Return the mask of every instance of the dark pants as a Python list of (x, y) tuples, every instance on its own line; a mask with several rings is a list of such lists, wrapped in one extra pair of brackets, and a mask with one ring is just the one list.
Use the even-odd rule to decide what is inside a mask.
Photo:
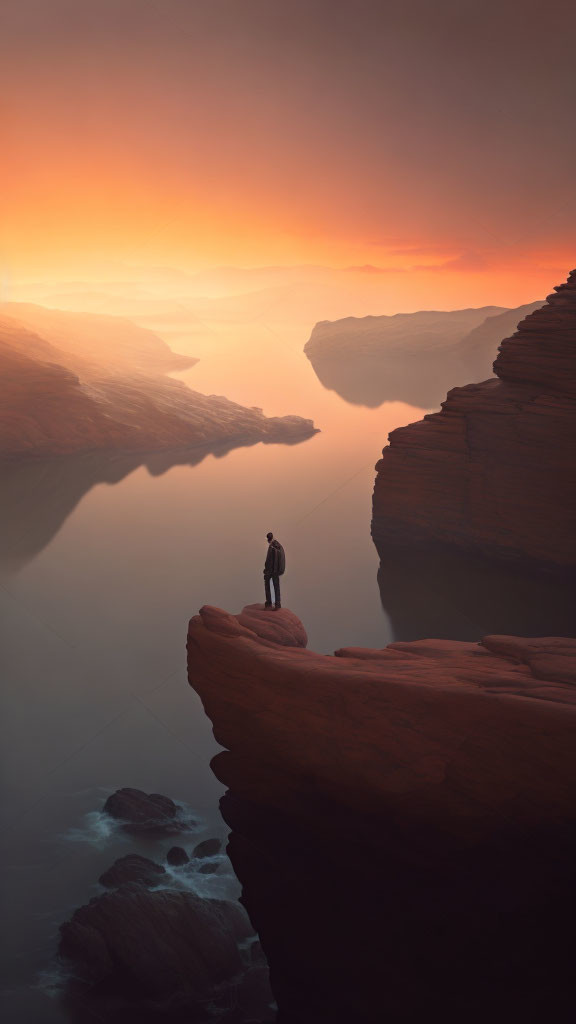
[(277, 575), (272, 575), (264, 574), (265, 594), (265, 598), (267, 605), (272, 603), (270, 583), (271, 579), (274, 587), (275, 599), (275, 604), (279, 606), (281, 602), (279, 576)]

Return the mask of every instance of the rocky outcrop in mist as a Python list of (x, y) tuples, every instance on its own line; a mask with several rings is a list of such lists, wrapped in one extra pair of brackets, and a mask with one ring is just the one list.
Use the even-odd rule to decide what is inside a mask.
[(438, 413), (392, 432), (378, 467), (373, 500), (372, 534), (382, 555), (391, 544), (428, 547), (438, 544), (556, 570), (576, 568), (576, 271), (546, 299), (548, 303), (523, 319), (514, 335), (502, 341), (494, 366), (496, 378), (451, 390)]
[[(175, 355), (156, 335), (116, 318), (87, 317), (50, 310), (38, 312), (39, 307), (17, 309), (43, 328), (47, 336), (4, 313), (0, 316), (0, 372), (3, 400), (0, 412), (0, 456), (51, 456), (93, 451), (156, 452), (206, 445), (242, 444), (259, 441), (289, 443), (314, 434), (313, 422), (296, 416), (266, 417), (261, 409), (244, 407), (221, 396), (207, 396), (191, 390), (182, 382), (166, 376), (163, 372), (192, 365), (196, 360)], [(87, 337), (82, 343), (76, 342), (87, 320), (89, 327)], [(113, 342), (115, 330), (119, 333), (116, 349)]]

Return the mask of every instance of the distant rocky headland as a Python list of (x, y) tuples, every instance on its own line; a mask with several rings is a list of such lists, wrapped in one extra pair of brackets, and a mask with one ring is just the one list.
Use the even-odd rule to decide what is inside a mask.
[(570, 1000), (569, 913), (566, 900), (574, 874), (576, 785), (576, 640), (490, 636), (478, 643), (432, 640), (393, 644), (382, 650), (347, 648), (329, 656), (307, 651), (304, 625), (288, 610), (270, 613), (261, 606), (248, 606), (238, 617), (208, 606), (190, 621), (188, 640), (189, 680), (201, 697), (223, 750), (212, 762), (215, 774), (228, 788), (220, 809), (231, 830), (228, 852), (243, 887), (243, 901), (258, 932), (270, 966), (272, 986), (283, 1022), (305, 1024), (441, 1019), (454, 1024), (562, 1019)]
[(257, 441), (287, 443), (305, 438), (316, 432), (312, 421), (295, 416), (267, 417), (261, 409), (244, 407), (221, 396), (201, 394), (165, 374), (194, 365), (195, 358), (177, 355), (156, 335), (121, 318), (72, 313), (15, 303), (0, 306), (0, 370), (3, 402), (0, 411), (0, 457), (60, 455), (98, 451), (134, 453), (161, 452), (198, 446), (252, 443)]
[(572, 571), (576, 563), (576, 270), (543, 305), (519, 323), (516, 333), (502, 341), (494, 366), (495, 378), (451, 390), (439, 413), (425, 416), (423, 420), (392, 432), (378, 467), (373, 500), (372, 534), (381, 553), (393, 545), (430, 547), (437, 544), (558, 571)]
[(514, 329), (519, 320), (542, 304), (538, 302), (514, 309), (505, 309), (495, 306), (449, 311), (423, 311), (385, 316), (348, 317), (337, 321), (317, 323), (304, 350), (322, 384), (352, 403), (375, 407), (386, 401), (401, 401), (424, 408), (436, 407), (449, 387), (471, 380), (481, 380), (490, 374), (495, 350), (501, 338)]

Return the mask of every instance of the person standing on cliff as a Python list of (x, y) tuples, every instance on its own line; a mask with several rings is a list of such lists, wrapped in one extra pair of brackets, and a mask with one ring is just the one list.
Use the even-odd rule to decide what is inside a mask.
[(272, 600), (270, 582), (273, 582), (275, 600), (274, 607), (275, 610), (281, 608), (281, 601), (279, 577), (285, 572), (285, 554), (282, 545), (274, 538), (272, 532), (267, 533), (268, 549), (264, 567), (265, 603), (265, 608), (272, 608)]

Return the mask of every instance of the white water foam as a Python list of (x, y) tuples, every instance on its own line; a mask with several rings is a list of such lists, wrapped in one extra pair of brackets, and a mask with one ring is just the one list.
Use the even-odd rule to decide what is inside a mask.
[[(59, 839), (69, 842), (85, 843), (93, 845), (102, 849), (111, 838), (121, 838), (125, 841), (136, 842), (138, 833), (132, 833), (123, 829), (123, 823), (119, 820), (113, 818), (103, 811), (92, 811), (85, 814), (80, 826), (71, 827), (64, 833), (60, 835)], [(158, 838), (166, 839), (170, 837), (195, 835), (206, 829), (206, 823), (195, 814), (193, 808), (184, 803), (177, 802), (179, 828), (165, 833), (159, 833)], [(164, 825), (165, 821), (159, 821), (158, 825)], [(114, 791), (106, 790), (107, 795)]]
[[(239, 884), (234, 874), (228, 857), (223, 853), (210, 858), (193, 859), (187, 864), (180, 866), (174, 866), (164, 862), (163, 864), (168, 876), (167, 881), (155, 888), (159, 889), (178, 889), (191, 892), (202, 898), (212, 898), (225, 899), (234, 898), (239, 888)], [(203, 873), (198, 869), (206, 863), (219, 864), (218, 871), (211, 873)]]
[(90, 844), (100, 848), (104, 847), (111, 837), (115, 838), (120, 834), (129, 838), (127, 834), (122, 832), (120, 823), (103, 812), (99, 811), (91, 811), (84, 816), (82, 825), (78, 827), (71, 827), (63, 834), (59, 838), (65, 841)]

